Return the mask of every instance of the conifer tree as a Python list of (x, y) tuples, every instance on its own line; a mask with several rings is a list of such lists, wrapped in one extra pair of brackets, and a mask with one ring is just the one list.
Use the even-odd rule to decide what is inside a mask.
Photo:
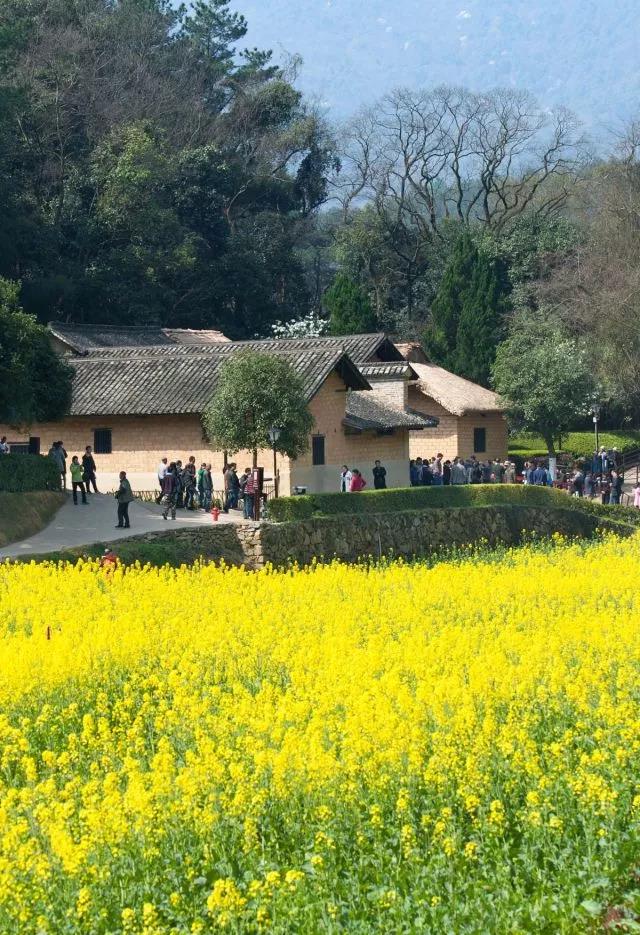
[(497, 347), (502, 335), (502, 326), (509, 287), (503, 264), (492, 260), (482, 253), (477, 253), (470, 283), (462, 296), (462, 305), (457, 329), (454, 368), (456, 373), (482, 385), (488, 385)]
[(457, 363), (457, 348), (458, 330), (465, 293), (469, 287), (478, 255), (478, 252), (468, 231), (464, 230), (457, 242), (443, 276), (439, 289), (431, 307), (431, 322), (423, 338), (425, 349), (432, 361), (448, 369), (455, 370)]
[(326, 293), (324, 299), (324, 305), (329, 314), (329, 333), (333, 335), (340, 335), (372, 332), (377, 329), (376, 318), (369, 298), (364, 290), (360, 285), (344, 274), (338, 274), (333, 284)]

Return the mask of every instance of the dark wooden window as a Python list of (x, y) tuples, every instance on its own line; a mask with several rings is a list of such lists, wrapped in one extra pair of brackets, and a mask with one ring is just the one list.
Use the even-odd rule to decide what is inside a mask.
[(314, 435), (312, 438), (312, 464), (316, 466), (325, 465), (325, 436), (321, 435)]
[(29, 444), (25, 442), (13, 442), (9, 441), (10, 453), (15, 454), (29, 454)]
[(112, 429), (102, 428), (100, 429), (94, 429), (94, 444), (93, 446), (95, 454), (112, 454)]
[(474, 453), (482, 453), (486, 452), (486, 428), (474, 428)]

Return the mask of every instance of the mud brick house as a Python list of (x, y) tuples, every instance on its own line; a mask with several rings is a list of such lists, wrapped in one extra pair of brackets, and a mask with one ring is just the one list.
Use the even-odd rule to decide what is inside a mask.
[[(506, 455), (506, 428), (494, 394), (442, 371), (441, 382), (450, 379), (451, 399), (446, 398), (446, 385), (436, 386), (431, 364), (406, 359), (420, 356), (416, 347), (398, 346), (383, 333), (336, 337), (232, 342), (219, 332), (137, 327), (86, 326), (50, 324), (52, 343), (58, 352), (67, 356), (75, 371), (71, 413), (62, 422), (33, 425), (21, 432), (0, 426), (14, 448), (46, 453), (54, 440), (62, 439), (69, 455), (82, 453), (87, 444), (94, 446), (99, 482), (106, 491), (113, 488), (119, 470), (126, 470), (135, 490), (155, 489), (157, 464), (163, 456), (212, 462), (215, 488), (221, 488), (224, 453), (213, 450), (202, 430), (201, 414), (213, 396), (221, 364), (246, 348), (284, 357), (303, 380), (306, 398), (315, 423), (307, 452), (296, 460), (278, 456), (281, 493), (286, 494), (301, 485), (314, 492), (338, 490), (341, 464), (359, 468), (371, 487), (373, 462), (378, 458), (386, 465), (388, 486), (407, 486), (409, 457), (436, 453), (496, 456)], [(461, 383), (468, 386), (480, 408), (461, 411)], [(258, 454), (268, 476), (272, 475), (272, 454), (267, 448)], [(251, 454), (245, 451), (231, 456), (241, 468), (251, 463)], [(485, 451), (472, 448), (480, 439), (483, 428)]]
[(427, 412), (438, 419), (438, 427), (425, 438), (414, 432), (410, 436), (410, 458), (432, 456), (433, 452), (429, 447), (425, 452), (425, 442), (435, 446), (446, 458), (475, 456), (481, 460), (498, 458), (503, 460), (507, 455), (507, 424), (502, 403), (497, 394), (429, 362), (420, 344), (397, 344), (397, 348), (409, 363), (418, 378), (409, 385), (408, 404), (413, 410), (423, 413)]

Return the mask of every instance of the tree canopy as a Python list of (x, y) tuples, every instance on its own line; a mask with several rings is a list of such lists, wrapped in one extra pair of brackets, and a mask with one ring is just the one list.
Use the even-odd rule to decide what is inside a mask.
[(338, 274), (331, 287), (326, 293), (324, 299), (324, 305), (329, 315), (329, 334), (340, 335), (373, 332), (377, 327), (376, 319), (368, 296), (359, 284), (344, 274)]
[(313, 419), (307, 405), (304, 384), (287, 361), (280, 357), (259, 352), (247, 351), (228, 359), (222, 366), (215, 395), (203, 415), (203, 425), (208, 438), (215, 447), (233, 454), (242, 450), (253, 451), (255, 460), (258, 449), (272, 447), (268, 431), (273, 427), (280, 428), (280, 436), (275, 446), (277, 451), (292, 458), (299, 456), (308, 448)]
[(0, 274), (22, 281), (21, 300), (26, 310), (46, 319), (218, 327), (234, 338), (268, 333), (271, 321), (293, 319), (308, 302), (307, 283), (295, 249), (299, 228), (326, 196), (327, 177), (334, 158), (324, 125), (266, 51), (240, 49), (248, 26), (242, 16), (231, 10), (229, 0), (200, 0), (189, 7), (160, 0), (87, 0), (72, 4), (62, 0), (5, 0), (0, 11), (0, 211), (2, 215)]
[(504, 264), (500, 258), (490, 259), (485, 252), (478, 249), (469, 231), (463, 230), (454, 249), (431, 307), (431, 319), (424, 335), (425, 346), (432, 360), (464, 377), (487, 386), (496, 348), (502, 336), (508, 296), (511, 289)]
[(594, 381), (593, 372), (586, 349), (582, 342), (568, 335), (559, 323), (541, 315), (533, 316), (524, 311), (513, 320), (506, 340), (498, 347), (492, 372), (495, 388), (508, 405), (508, 412), (512, 426), (542, 435), (550, 454), (555, 453), (555, 439), (575, 425), (577, 419), (584, 417), (588, 404), (594, 393)]
[(67, 414), (70, 407), (73, 371), (52, 349), (47, 330), (32, 316), (25, 314), (20, 308), (18, 299), (19, 285), (0, 278), (0, 420), (15, 426), (27, 426), (35, 422), (53, 421)]

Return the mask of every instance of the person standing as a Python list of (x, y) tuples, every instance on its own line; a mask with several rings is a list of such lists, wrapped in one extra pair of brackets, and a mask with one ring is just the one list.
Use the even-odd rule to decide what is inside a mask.
[(73, 501), (74, 505), (78, 505), (77, 489), (81, 490), (82, 501), (83, 505), (88, 503), (85, 490), (83, 467), (80, 463), (77, 455), (73, 455), (70, 467)]
[(239, 500), (240, 484), (236, 469), (236, 463), (231, 463), (230, 468), (229, 488), (230, 494), (230, 500), (229, 504), (231, 509), (237, 509)]
[(129, 512), (129, 505), (134, 499), (130, 483), (127, 478), (125, 471), (120, 471), (119, 476), (120, 484), (115, 496), (118, 502), (117, 513), (118, 522), (115, 528), (130, 528)]
[(434, 477), (428, 459), (426, 458), (421, 461), (420, 478), (420, 486), (432, 486), (434, 483)]
[(464, 485), (467, 481), (467, 474), (466, 469), (463, 463), (461, 463), (460, 458), (456, 455), (451, 470), (451, 481), (452, 485)]
[(169, 466), (162, 482), (162, 500), (165, 505), (162, 515), (164, 520), (167, 520), (170, 511), (172, 520), (176, 520), (176, 506), (178, 491), (178, 481), (176, 464), (173, 461)]
[(359, 492), (363, 490), (366, 486), (366, 482), (361, 473), (357, 468), (354, 468), (352, 472), (352, 477), (350, 487), (350, 492)]
[(340, 479), (340, 491), (344, 493), (345, 492), (349, 492), (352, 478), (352, 473), (349, 469), (347, 465), (343, 465), (341, 470)]
[(619, 505), (622, 491), (622, 476), (617, 470), (611, 470), (611, 486), (609, 503), (612, 505)]
[(252, 471), (246, 468), (245, 472), (247, 476), (244, 487), (243, 510), (244, 519), (251, 520), (255, 518), (255, 488)]
[(443, 464), (443, 470), (442, 474), (443, 478), (443, 485), (447, 486), (451, 485), (452, 473), (452, 465), (450, 460), (446, 459)]
[(176, 487), (176, 508), (181, 509), (184, 507), (184, 494), (183, 471), (182, 461), (179, 458), (175, 463)]
[(205, 485), (206, 463), (203, 462), (197, 472), (197, 486), (198, 500), (200, 509), (205, 509)]
[(82, 458), (83, 480), (88, 495), (91, 491), (91, 486), (93, 484), (94, 492), (98, 493), (96, 478), (96, 464), (92, 452), (92, 447), (88, 445)]
[(55, 441), (47, 454), (55, 463), (60, 475), (62, 490), (66, 490), (66, 463), (67, 453), (63, 445), (62, 441)]
[(163, 481), (168, 469), (168, 461), (167, 457), (163, 457), (160, 462), (157, 469), (157, 474), (160, 493), (156, 498), (156, 502), (158, 505), (162, 501), (163, 495)]
[(635, 508), (640, 508), (640, 482), (637, 482), (634, 488), (633, 499), (633, 504)]
[(386, 468), (382, 466), (380, 460), (376, 460), (373, 469), (374, 489), (386, 489)]
[(5, 455), (10, 453), (10, 447), (7, 441), (7, 437), (3, 435), (0, 439), (0, 456)]
[(181, 479), (184, 491), (184, 508), (188, 510), (193, 510), (196, 490), (195, 463), (191, 464), (191, 458), (182, 472)]

